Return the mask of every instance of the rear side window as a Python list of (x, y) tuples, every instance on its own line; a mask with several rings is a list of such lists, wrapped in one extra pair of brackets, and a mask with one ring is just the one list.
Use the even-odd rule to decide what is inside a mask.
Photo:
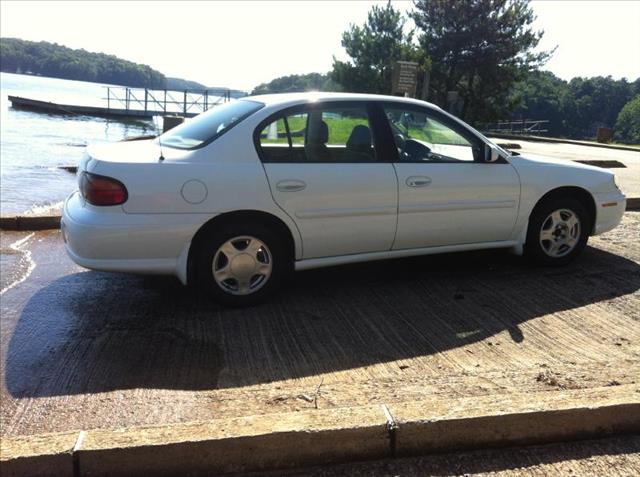
[(265, 162), (314, 163), (339, 163), (374, 162), (377, 158), (371, 126), (366, 106), (362, 105), (328, 106), (317, 106), (307, 109), (299, 109), (275, 118), (260, 130), (259, 141), (261, 156)]
[(194, 149), (209, 143), (232, 127), (263, 107), (263, 103), (246, 100), (238, 100), (214, 107), (202, 114), (172, 129), (160, 137), (162, 145), (180, 149)]

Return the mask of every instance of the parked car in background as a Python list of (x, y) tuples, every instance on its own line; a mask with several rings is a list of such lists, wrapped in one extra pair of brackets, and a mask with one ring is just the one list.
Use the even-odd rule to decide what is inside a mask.
[(506, 248), (547, 265), (564, 265), (576, 257), (586, 245), (589, 236), (611, 230), (620, 222), (626, 202), (610, 171), (575, 163), (563, 164), (513, 154), (497, 146), (479, 132), (432, 104), (408, 98), (334, 93), (307, 93), (248, 97), (216, 107), (155, 139), (90, 147), (78, 168), (79, 190), (66, 199), (62, 221), (63, 235), (69, 255), (76, 263), (91, 269), (124, 272), (174, 274), (184, 283), (195, 284), (220, 303), (239, 306), (255, 304), (273, 294), (290, 271), (349, 263), (475, 249)]

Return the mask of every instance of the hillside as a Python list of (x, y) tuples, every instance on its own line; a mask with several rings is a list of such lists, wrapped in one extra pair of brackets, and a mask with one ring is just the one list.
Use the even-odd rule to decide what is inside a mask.
[(59, 78), (114, 84), (136, 87), (165, 88), (166, 79), (164, 75), (146, 65), (139, 64), (101, 53), (94, 53), (81, 49), (73, 49), (53, 43), (28, 41), (12, 38), (0, 38), (0, 68), (1, 72), (20, 73), (27, 73)]
[[(228, 88), (208, 88), (200, 83), (180, 78), (167, 77), (162, 73), (147, 66), (102, 53), (89, 52), (83, 49), (72, 49), (55, 43), (30, 41), (13, 38), (0, 38), (0, 72), (31, 74), (66, 79), (112, 84), (133, 87), (180, 90), (189, 89), (198, 90), (211, 89), (224, 90)], [(240, 97), (247, 94), (243, 91), (231, 90), (231, 97)]]

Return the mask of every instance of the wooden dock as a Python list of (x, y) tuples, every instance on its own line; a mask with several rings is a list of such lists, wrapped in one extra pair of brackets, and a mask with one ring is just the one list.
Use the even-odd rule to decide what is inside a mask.
[(120, 109), (73, 105), (61, 104), (8, 95), (8, 98), (14, 108), (41, 112), (53, 114), (82, 115), (110, 118), (125, 119), (125, 118), (132, 119), (138, 118), (147, 119), (151, 118), (159, 113), (149, 111), (130, 109)]
[(229, 90), (184, 91), (156, 90), (127, 88), (107, 87), (106, 107), (63, 104), (16, 96), (7, 96), (13, 108), (34, 111), (51, 114), (74, 115), (82, 115), (118, 119), (148, 119), (158, 116), (178, 115), (187, 118), (196, 116), (212, 107), (230, 101), (231, 97)]

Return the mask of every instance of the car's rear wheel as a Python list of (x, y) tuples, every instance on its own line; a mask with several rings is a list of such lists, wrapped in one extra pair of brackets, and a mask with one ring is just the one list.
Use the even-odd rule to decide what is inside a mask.
[(587, 243), (591, 226), (591, 220), (585, 208), (578, 200), (571, 198), (554, 198), (546, 201), (538, 205), (534, 210), (530, 218), (525, 249), (525, 254), (536, 262), (546, 265), (564, 265), (568, 263), (581, 253)]
[(278, 289), (285, 275), (291, 267), (291, 260), (279, 236), (265, 226), (257, 225), (252, 226), (234, 225), (227, 225), (218, 230), (210, 230), (199, 242), (199, 251), (197, 261), (197, 278), (203, 292), (217, 302), (231, 306), (250, 306), (266, 300)]

